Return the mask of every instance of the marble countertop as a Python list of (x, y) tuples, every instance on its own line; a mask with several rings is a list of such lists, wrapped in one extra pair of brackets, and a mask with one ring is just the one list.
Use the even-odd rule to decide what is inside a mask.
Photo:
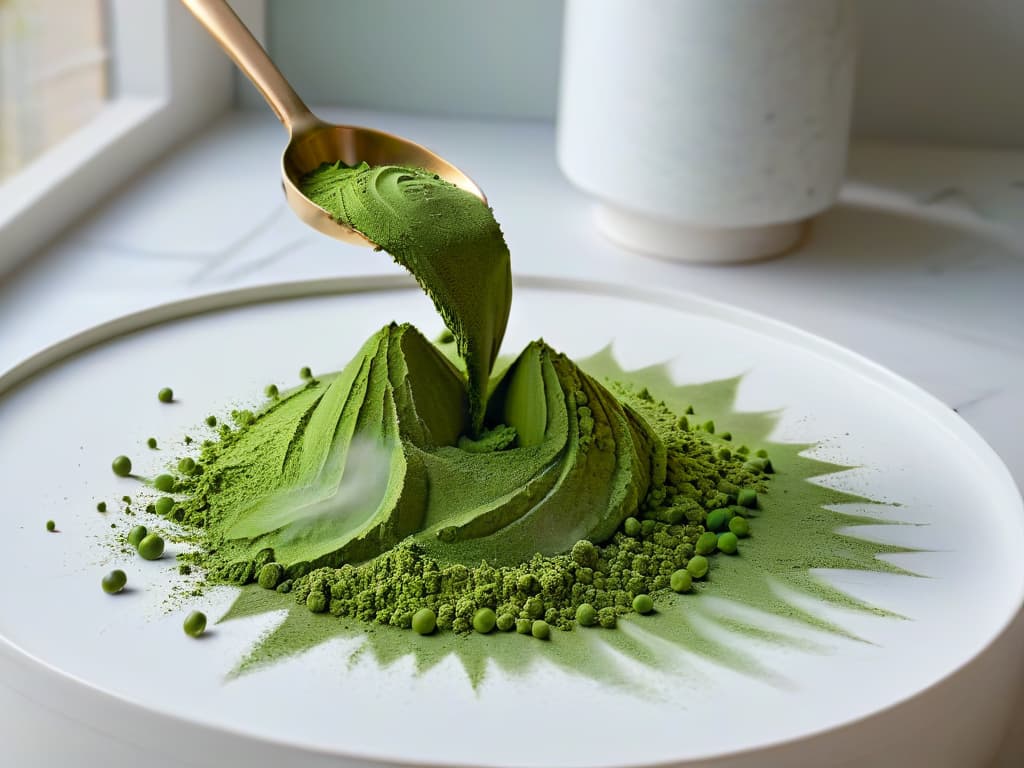
[[(373, 126), (421, 141), (469, 172), (486, 191), (507, 236), (516, 273), (561, 276), (690, 291), (776, 317), (840, 343), (896, 371), (950, 405), (992, 445), (1024, 488), (1024, 220), (1024, 152), (946, 149), (866, 144), (853, 147), (848, 181), (837, 206), (815, 221), (809, 243), (784, 258), (740, 266), (692, 266), (665, 262), (630, 253), (604, 239), (593, 226), (590, 202), (564, 180), (555, 163), (553, 126), (537, 122), (452, 120), (324, 109), (325, 119)], [(269, 113), (233, 113), (141, 175), (137, 181), (0, 282), (0, 372), (67, 335), (128, 312), (187, 296), (264, 283), (329, 276), (401, 273), (387, 256), (329, 240), (302, 225), (286, 207), (279, 187), (278, 160), (286, 138)], [(1024, 765), (1024, 696), (1016, 718), (993, 768)]]

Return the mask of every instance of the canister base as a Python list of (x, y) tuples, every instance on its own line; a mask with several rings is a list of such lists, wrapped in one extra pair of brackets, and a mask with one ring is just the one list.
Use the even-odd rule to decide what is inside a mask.
[(594, 214), (599, 229), (610, 239), (626, 248), (669, 260), (702, 263), (734, 263), (768, 258), (782, 254), (799, 244), (807, 229), (809, 219), (760, 226), (727, 228), (697, 227), (599, 203)]

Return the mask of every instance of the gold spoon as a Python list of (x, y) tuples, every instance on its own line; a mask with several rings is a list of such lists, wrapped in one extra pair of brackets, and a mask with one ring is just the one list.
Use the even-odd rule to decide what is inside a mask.
[(472, 180), (456, 167), (423, 146), (394, 135), (368, 128), (325, 123), (314, 115), (295, 92), (248, 29), (224, 0), (181, 0), (184, 4), (220, 45), (244, 74), (251, 80), (289, 132), (290, 140), (282, 156), (282, 180), (285, 196), (290, 207), (306, 224), (331, 237), (351, 243), (375, 247), (374, 243), (357, 231), (331, 217), (329, 213), (303, 195), (298, 183), (302, 176), (325, 163), (342, 162), (350, 167), (364, 161), (371, 165), (400, 165), (422, 168), (486, 201), (484, 194)]

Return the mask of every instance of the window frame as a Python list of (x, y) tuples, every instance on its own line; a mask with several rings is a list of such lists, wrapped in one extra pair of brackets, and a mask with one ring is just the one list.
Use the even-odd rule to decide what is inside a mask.
[[(0, 277), (49, 243), (147, 165), (234, 106), (236, 99), (236, 74), (232, 63), (178, 0), (108, 0), (108, 24), (112, 67), (110, 73), (111, 97), (96, 117), (0, 183)], [(231, 5), (259, 38), (265, 37), (265, 0), (232, 0)]]

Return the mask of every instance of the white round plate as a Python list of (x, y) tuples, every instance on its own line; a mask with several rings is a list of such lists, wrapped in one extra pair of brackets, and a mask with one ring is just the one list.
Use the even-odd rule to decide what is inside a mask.
[[(253, 642), (282, 619), (277, 613), (221, 624), (203, 641), (189, 640), (180, 629), (183, 610), (199, 606), (215, 619), (229, 606), (234, 591), (223, 587), (168, 611), (166, 583), (174, 559), (150, 563), (112, 553), (102, 542), (110, 521), (95, 511), (96, 501), (131, 494), (138, 485), (110, 473), (111, 457), (131, 452), (141, 475), (156, 471), (168, 456), (143, 447), (150, 434), (169, 446), (213, 411), (222, 413), (248, 393), (255, 402), (267, 383), (291, 384), (302, 364), (321, 371), (340, 369), (370, 334), (391, 319), (411, 321), (430, 335), (442, 330), (430, 302), (404, 280), (325, 281), (265, 287), (167, 305), (100, 327), (39, 354), (0, 378), (0, 466), (3, 470), (0, 557), (7, 575), (0, 596), (0, 678), (21, 704), (6, 714), (13, 737), (28, 734), (41, 750), (59, 750), (61, 728), (93, 733), (97, 745), (76, 755), (75, 766), (116, 765), (132, 754), (149, 766), (315, 766), (383, 763), (498, 766), (781, 765), (978, 765), (992, 749), (1009, 707), (1017, 655), (1007, 629), (1024, 595), (1024, 517), (1019, 494), (997, 456), (952, 411), (901, 378), (828, 342), (750, 313), (690, 296), (534, 279), (519, 282), (504, 350), (513, 353), (538, 336), (578, 359), (614, 342), (615, 356), (627, 370), (668, 360), (677, 382), (701, 382), (743, 374), (736, 409), (782, 412), (773, 440), (819, 444), (812, 454), (859, 468), (820, 481), (898, 505), (884, 513), (912, 525), (868, 526), (857, 535), (925, 551), (885, 556), (920, 576), (829, 571), (822, 577), (863, 601), (906, 617), (901, 619), (801, 602), (810, 610), (841, 625), (863, 641), (806, 630), (816, 649), (786, 647), (746, 636), (720, 638), (775, 673), (765, 680), (667, 648), (679, 665), (657, 670), (609, 655), (637, 680), (636, 691), (610, 686), (541, 661), (525, 674), (491, 669), (476, 691), (454, 658), (420, 675), (404, 659), (382, 669), (368, 656), (348, 664), (353, 639), (333, 641), (298, 656), (236, 678), (227, 675)], [(99, 589), (99, 576), (117, 562), (129, 572), (133, 592), (112, 599)], [(154, 395), (163, 386), (173, 386), (180, 400), (161, 407)], [(60, 535), (43, 530), (48, 518), (57, 521)]]

